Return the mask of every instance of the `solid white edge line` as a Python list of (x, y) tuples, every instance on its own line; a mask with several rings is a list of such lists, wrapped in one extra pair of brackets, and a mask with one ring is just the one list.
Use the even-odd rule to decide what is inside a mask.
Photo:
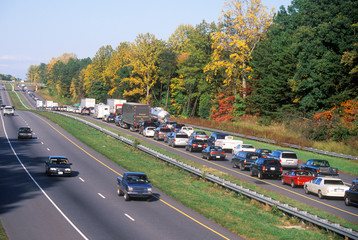
[(130, 220), (134, 222), (135, 220), (135, 219), (131, 217), (131, 216), (126, 213), (125, 212), (125, 216), (129, 218)]
[(55, 203), (47, 194), (32, 176), (20, 159), (14, 149), (8, 137), (7, 132), (5, 127), (4, 122), (2, 115), (1, 114), (1, 119), (5, 135), (8, 143), (13, 153), (17, 159), (19, 163), (25, 171), (30, 178), (40, 190), (44, 195), (50, 202), (58, 211), (66, 220), (83, 238), (84, 239), (88, 240), (88, 239), (76, 226), (62, 211)]

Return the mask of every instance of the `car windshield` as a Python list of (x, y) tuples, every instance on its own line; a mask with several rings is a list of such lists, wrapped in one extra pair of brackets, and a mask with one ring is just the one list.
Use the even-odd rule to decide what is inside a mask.
[(217, 135), (217, 139), (226, 139), (224, 138), (228, 135)]
[(51, 163), (54, 164), (68, 164), (68, 160), (63, 158), (58, 158), (60, 159), (51, 159)]
[(150, 130), (152, 131), (156, 128), (154, 127), (147, 127), (147, 130)]
[(313, 176), (313, 173), (308, 171), (297, 171), (296, 174), (298, 176)]
[(314, 161), (313, 164), (313, 166), (317, 166), (328, 167), (329, 165), (327, 161)]
[(170, 132), (172, 131), (168, 128), (164, 128), (160, 129), (160, 132)]
[(326, 180), (325, 179), (324, 184), (329, 185), (344, 185), (343, 181), (341, 180)]
[(297, 159), (297, 157), (295, 153), (282, 153), (282, 158), (286, 158)]
[(127, 178), (127, 182), (134, 183), (143, 183), (148, 182), (147, 177), (146, 175), (128, 175)]
[(188, 138), (188, 136), (183, 134), (184, 135), (176, 135), (176, 138)]
[(23, 133), (27, 133), (32, 131), (31, 130), (30, 128), (21, 128), (19, 131), (19, 132)]
[(251, 145), (244, 145), (241, 147), (246, 148), (255, 148)]
[(265, 160), (265, 165), (274, 166), (275, 166), (279, 165), (279, 161), (273, 160), (267, 160), (266, 162)]
[(206, 144), (206, 141), (202, 140), (193, 140), (192, 143), (195, 144), (202, 144), (200, 145), (205, 144)]
[(206, 135), (206, 133), (204, 132), (196, 132), (196, 135)]
[(211, 151), (222, 151), (222, 148), (217, 146), (213, 147), (212, 146)]

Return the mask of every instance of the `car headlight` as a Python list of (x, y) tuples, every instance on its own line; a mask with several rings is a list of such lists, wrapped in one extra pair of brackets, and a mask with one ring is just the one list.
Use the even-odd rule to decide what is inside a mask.
[(52, 171), (56, 171), (57, 169), (55, 168), (51, 168), (48, 170)]
[(147, 192), (152, 192), (152, 188), (147, 188)]
[(133, 187), (128, 187), (129, 192), (130, 191), (133, 191)]
[(71, 171), (71, 168), (66, 168), (65, 171)]

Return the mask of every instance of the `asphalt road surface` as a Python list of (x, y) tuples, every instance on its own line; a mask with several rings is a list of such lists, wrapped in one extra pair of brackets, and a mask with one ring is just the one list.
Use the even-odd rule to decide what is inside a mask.
[[(150, 201), (136, 200), (127, 202), (116, 194), (116, 177), (122, 174), (125, 170), (83, 144), (55, 124), (33, 113), (16, 110), (14, 116), (0, 116), (0, 209), (0, 218), (10, 240), (35, 239), (139, 239), (241, 239), (241, 238), (170, 198), (154, 187), (153, 191), (155, 196)], [(72, 163), (73, 173), (71, 177), (49, 177), (44, 174), (44, 163), (49, 155), (66, 155)], [(30, 126), (35, 134), (33, 139), (17, 139), (17, 129), (23, 126)], [(0, 89), (4, 104), (10, 104), (7, 92)]]

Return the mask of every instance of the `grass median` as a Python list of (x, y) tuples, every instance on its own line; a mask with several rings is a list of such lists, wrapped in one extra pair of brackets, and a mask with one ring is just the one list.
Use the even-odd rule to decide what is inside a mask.
[[(290, 239), (294, 238), (313, 239), (328, 239), (341, 238), (322, 230), (318, 229), (312, 226), (303, 224), (297, 219), (282, 215), (278, 210), (262, 204), (244, 197), (237, 196), (234, 192), (224, 189), (217, 185), (190, 174), (178, 168), (165, 163), (94, 129), (75, 120), (56, 114), (45, 112), (38, 113), (61, 126), (81, 141), (129, 171), (137, 171), (147, 173), (151, 180), (154, 186), (185, 205), (233, 232), (248, 239)], [(302, 229), (286, 229), (293, 225), (302, 227)]]

